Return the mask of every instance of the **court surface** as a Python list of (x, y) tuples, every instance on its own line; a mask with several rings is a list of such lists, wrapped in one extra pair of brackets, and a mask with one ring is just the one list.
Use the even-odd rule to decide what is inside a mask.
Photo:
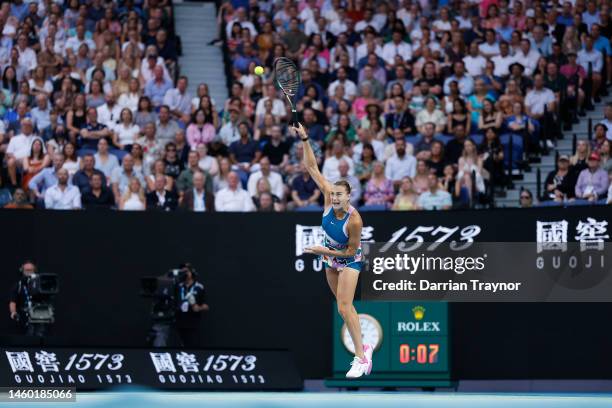
[(17, 407), (81, 407), (86, 408), (109, 407), (132, 408), (188, 408), (192, 407), (219, 408), (239, 407), (244, 408), (292, 407), (307, 408), (313, 407), (320, 408), (349, 408), (397, 407), (408, 408), (440, 408), (444, 407), (461, 408), (505, 408), (526, 407), (541, 408), (550, 407), (577, 408), (582, 407), (595, 408), (612, 407), (612, 394), (505, 394), (390, 392), (341, 392), (327, 393), (323, 392), (275, 393), (253, 392), (249, 393), (203, 392), (166, 392), (140, 391), (130, 392), (77, 393), (77, 403), (50, 403), (36, 404), (28, 403), (0, 404), (4, 406), (13, 405)]

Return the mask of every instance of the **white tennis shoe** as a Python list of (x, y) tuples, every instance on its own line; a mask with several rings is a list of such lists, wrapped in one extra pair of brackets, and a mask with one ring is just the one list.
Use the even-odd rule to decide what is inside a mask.
[(357, 356), (356, 355), (351, 363), (351, 368), (346, 374), (346, 378), (358, 378), (363, 376), (365, 374), (366, 376), (370, 367), (370, 362), (365, 358), (362, 359)]

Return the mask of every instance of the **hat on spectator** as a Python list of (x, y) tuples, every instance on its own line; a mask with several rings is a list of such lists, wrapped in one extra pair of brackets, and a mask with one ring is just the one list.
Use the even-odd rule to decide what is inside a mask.
[(562, 154), (564, 155), (559, 155), (558, 160), (558, 161), (565, 160), (563, 161), (568, 161), (570, 160), (568, 155)]
[(592, 152), (589, 157), (588, 159), (591, 160), (598, 161), (600, 160), (600, 156), (599, 153), (595, 152)]

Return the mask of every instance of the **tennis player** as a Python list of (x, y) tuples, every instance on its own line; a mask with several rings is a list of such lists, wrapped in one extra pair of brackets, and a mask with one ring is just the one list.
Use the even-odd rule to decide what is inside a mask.
[(319, 170), (307, 133), (302, 125), (298, 123), (298, 127), (292, 127), (293, 131), (297, 133), (302, 141), (304, 155), (303, 162), (305, 167), (324, 195), (324, 210), (322, 220), (322, 227), (325, 233), (324, 246), (316, 246), (305, 248), (304, 252), (321, 256), (326, 266), (326, 277), (331, 290), (336, 298), (339, 312), (347, 326), (355, 347), (355, 356), (346, 375), (347, 378), (356, 378), (370, 374), (372, 366), (373, 345), (363, 344), (359, 317), (353, 305), (353, 299), (360, 272), (363, 266), (361, 245), (360, 241), (362, 226), (362, 220), (357, 210), (350, 205), (351, 185), (343, 180), (332, 183), (325, 179)]

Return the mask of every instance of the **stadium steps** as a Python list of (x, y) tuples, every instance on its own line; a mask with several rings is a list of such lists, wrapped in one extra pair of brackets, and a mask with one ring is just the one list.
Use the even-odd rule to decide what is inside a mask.
[(181, 38), (183, 56), (179, 60), (181, 74), (187, 76), (189, 80), (189, 90), (195, 97), (198, 84), (207, 83), (212, 97), (215, 101), (217, 110), (221, 110), (225, 101), (228, 97), (222, 52), (221, 48), (207, 44), (217, 36), (217, 30), (216, 11), (214, 3), (184, 2), (176, 2), (175, 7), (175, 24), (177, 33)]
[(521, 188), (530, 190), (535, 196), (537, 192), (537, 170), (540, 169), (542, 188), (545, 179), (549, 172), (555, 168), (555, 150), (561, 154), (572, 155), (573, 151), (573, 134), (576, 134), (577, 140), (588, 138), (588, 130), (589, 120), (590, 118), (593, 126), (603, 119), (604, 115), (604, 110), (606, 103), (612, 101), (612, 96), (603, 99), (601, 103), (595, 104), (595, 109), (592, 111), (587, 111), (587, 116), (580, 119), (580, 123), (573, 126), (571, 130), (563, 132), (564, 138), (557, 141), (556, 148), (550, 151), (548, 155), (542, 156), (541, 163), (532, 163), (530, 171), (524, 173), (523, 179), (519, 180), (514, 180), (514, 189), (508, 190), (505, 197), (500, 197), (495, 199), (495, 203), (496, 207), (519, 207), (519, 197)]

